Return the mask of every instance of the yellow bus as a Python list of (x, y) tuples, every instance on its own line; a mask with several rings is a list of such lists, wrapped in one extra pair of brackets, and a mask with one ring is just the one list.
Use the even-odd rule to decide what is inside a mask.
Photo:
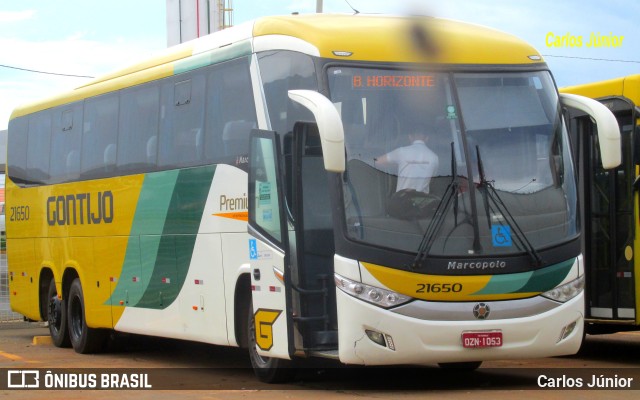
[(597, 148), (598, 139), (590, 120), (580, 113), (574, 113), (572, 123), (580, 135), (573, 138), (580, 185), (581, 198), (584, 198), (583, 213), (584, 252), (586, 271), (586, 317), (588, 333), (606, 333), (638, 329), (640, 322), (640, 265), (636, 262), (640, 257), (640, 242), (638, 242), (639, 188), (640, 142), (640, 74), (620, 78), (563, 88), (560, 92), (577, 94), (596, 99), (613, 112), (619, 124), (621, 135), (622, 164), (617, 168), (608, 171), (601, 168)]
[[(84, 353), (99, 351), (109, 330), (247, 347), (257, 377), (272, 382), (290, 378), (293, 364), (309, 357), (326, 357), (357, 365), (429, 364), (475, 369), (485, 360), (574, 354), (581, 344), (584, 303), (575, 175), (558, 93), (546, 64), (535, 49), (515, 37), (490, 29), (444, 19), (354, 15), (312, 15), (261, 18), (167, 50), (164, 54), (93, 81), (70, 92), (14, 110), (9, 125), (7, 196), (8, 257), (12, 308), (32, 320), (47, 320), (54, 343)], [(588, 111), (598, 123), (603, 165), (608, 169), (619, 164), (619, 134), (613, 114), (595, 100), (565, 94), (562, 102)]]

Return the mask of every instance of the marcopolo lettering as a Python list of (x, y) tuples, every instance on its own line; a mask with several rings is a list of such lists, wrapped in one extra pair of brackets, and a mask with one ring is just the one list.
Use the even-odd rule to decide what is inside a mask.
[(449, 270), (462, 270), (473, 269), (477, 270), (498, 269), (502, 269), (506, 267), (506, 261), (493, 260), (495, 261), (471, 261), (467, 262), (449, 261), (447, 268)]
[(53, 226), (59, 225), (60, 226), (92, 224), (108, 224), (113, 222), (114, 214), (114, 197), (112, 191), (106, 191), (95, 193), (84, 193), (53, 196), (48, 197), (46, 203), (47, 219), (48, 225)]

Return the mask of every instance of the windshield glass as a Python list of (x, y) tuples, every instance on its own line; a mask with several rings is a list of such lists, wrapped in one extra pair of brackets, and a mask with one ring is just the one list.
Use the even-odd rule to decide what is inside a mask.
[(416, 252), (425, 238), (429, 239), (427, 250), (429, 256), (459, 256), (479, 254), (505, 255), (528, 252), (562, 243), (577, 235), (575, 180), (565, 128), (561, 120), (559, 101), (552, 81), (547, 72), (505, 73), (444, 73), (366, 68), (334, 67), (327, 70), (331, 98), (341, 114), (345, 130), (347, 164), (343, 185), (346, 225), (350, 239), (383, 247)]

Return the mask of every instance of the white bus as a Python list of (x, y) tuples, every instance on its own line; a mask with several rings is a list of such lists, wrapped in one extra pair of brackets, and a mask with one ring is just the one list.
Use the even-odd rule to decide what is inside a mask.
[[(109, 330), (200, 341), (220, 345), (247, 346), (258, 378), (272, 382), (290, 377), (292, 362), (316, 356), (362, 365), (427, 364), (476, 368), (485, 360), (574, 354), (581, 344), (584, 310), (584, 276), (580, 249), (576, 183), (560, 99), (547, 65), (535, 49), (508, 34), (449, 20), (377, 16), (313, 15), (266, 17), (169, 49), (166, 53), (61, 95), (14, 110), (9, 124), (7, 198), (8, 251), (12, 308), (33, 320), (47, 319), (54, 342), (82, 353), (99, 351)], [(591, 114), (598, 124), (603, 164), (607, 169), (619, 163), (619, 133), (613, 116), (595, 101), (568, 95), (562, 100)], [(430, 177), (403, 173), (388, 153), (413, 144), (428, 155)], [(403, 188), (398, 180), (430, 179), (419, 191)]]

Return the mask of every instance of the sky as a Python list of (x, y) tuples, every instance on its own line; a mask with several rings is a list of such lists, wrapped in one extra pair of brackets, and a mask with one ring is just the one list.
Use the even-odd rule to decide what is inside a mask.
[[(85, 76), (99, 76), (142, 59), (166, 48), (166, 0), (22, 0), (18, 1), (0, 0), (0, 130), (6, 129), (11, 112), (16, 106), (84, 84), (90, 79)], [(629, 0), (596, 1), (592, 0), (446, 0), (348, 0), (354, 8), (363, 13), (416, 13), (459, 20), (492, 27), (518, 36), (533, 45), (544, 56), (560, 87), (640, 73), (640, 2)], [(262, 16), (315, 12), (316, 0), (233, 0), (234, 23), (238, 24)], [(617, 37), (621, 44), (616, 47), (587, 47), (591, 34)], [(324, 0), (324, 12), (353, 13), (346, 0)], [(60, 76), (13, 69), (20, 68), (60, 74), (78, 75), (83, 77)]]

